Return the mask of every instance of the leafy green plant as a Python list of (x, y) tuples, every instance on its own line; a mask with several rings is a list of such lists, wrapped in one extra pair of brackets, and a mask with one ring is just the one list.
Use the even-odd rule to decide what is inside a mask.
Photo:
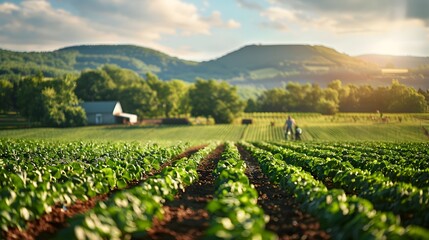
[(71, 219), (69, 227), (61, 231), (55, 238), (60, 239), (127, 239), (141, 237), (145, 235), (147, 230), (152, 226), (153, 217), (162, 218), (163, 214), (163, 205), (167, 200), (172, 200), (179, 190), (185, 190), (186, 186), (191, 184), (198, 178), (198, 174), (196, 170), (199, 162), (213, 150), (216, 145), (212, 144), (187, 158), (183, 158), (176, 161), (170, 166), (165, 167), (159, 174), (154, 175), (135, 187), (117, 192), (105, 202), (98, 203), (97, 206), (85, 214)]
[(253, 156), (260, 164), (262, 169), (273, 181), (278, 182), (283, 189), (294, 193), (298, 201), (303, 209), (317, 217), (320, 221), (323, 227), (329, 231), (334, 239), (424, 239), (429, 235), (429, 230), (414, 226), (409, 226), (405, 228), (400, 225), (400, 220), (391, 212), (386, 212), (376, 211), (372, 203), (365, 199), (355, 196), (347, 196), (343, 189), (332, 189), (328, 190), (322, 182), (315, 179), (311, 174), (300, 167), (287, 164), (292, 159), (283, 159), (283, 154), (273, 154), (270, 152), (256, 147), (247, 143), (241, 143)]
[(236, 147), (231, 143), (227, 141), (225, 149), (219, 162), (213, 174), (216, 176), (215, 185), (216, 188), (213, 200), (209, 202), (207, 208), (211, 215), (211, 223), (205, 237), (211, 239), (277, 239), (274, 233), (265, 230), (265, 224), (270, 218), (264, 214), (262, 209), (257, 204), (258, 194), (254, 187), (250, 184), (249, 180), (245, 174), (246, 166), (245, 162), (240, 159), (240, 155)]
[(371, 173), (370, 171), (354, 168), (349, 162), (338, 159), (313, 157), (306, 154), (297, 152), (286, 147), (277, 147), (273, 145), (262, 143), (257, 143), (257, 145), (270, 150), (283, 156), (284, 160), (293, 165), (301, 167), (312, 174), (318, 179), (323, 180), (327, 178), (332, 179), (333, 184), (337, 187), (343, 189), (348, 193), (357, 194), (359, 197), (370, 200), (376, 209), (384, 211), (391, 211), (397, 214), (413, 214), (413, 223), (425, 226), (429, 223), (426, 217), (429, 213), (429, 189), (415, 187), (408, 183), (394, 182), (380, 173)]
[(181, 152), (185, 146), (181, 145), (165, 148), (154, 145), (143, 146), (136, 144), (100, 144), (77, 142), (64, 144), (48, 142), (21, 140), (0, 140), (0, 154), (1, 158), (0, 165), (0, 227), (5, 231), (10, 227), (24, 228), (27, 221), (40, 217), (43, 213), (49, 213), (53, 205), (60, 204), (67, 206), (79, 199), (84, 200), (99, 194), (107, 193), (111, 190), (125, 188), (130, 181), (141, 180), (150, 170), (157, 169), (162, 164)]

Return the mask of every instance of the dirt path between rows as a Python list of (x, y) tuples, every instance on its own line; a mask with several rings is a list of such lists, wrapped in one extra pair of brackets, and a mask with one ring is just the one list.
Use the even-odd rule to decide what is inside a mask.
[[(100, 195), (93, 197), (86, 201), (78, 200), (70, 206), (64, 207), (61, 205), (56, 205), (52, 207), (52, 213), (46, 214), (35, 220), (28, 222), (25, 230), (21, 231), (17, 228), (11, 228), (6, 232), (2, 231), (0, 239), (15, 240), (24, 240), (47, 239), (53, 236), (58, 230), (67, 226), (67, 220), (79, 214), (85, 213), (95, 207), (98, 201), (106, 201), (111, 195), (120, 190), (114, 189), (109, 193)], [(184, 157), (188, 157), (206, 145), (202, 145), (200, 146), (195, 146), (191, 147), (162, 165), (159, 170), (155, 170), (148, 173), (143, 180), (135, 181), (130, 182), (126, 189), (133, 187), (139, 184), (147, 178), (160, 172), (164, 168), (173, 162)]]
[(206, 158), (202, 160), (197, 170), (199, 178), (195, 183), (187, 187), (185, 191), (178, 194), (173, 201), (167, 202), (163, 208), (165, 213), (163, 220), (154, 219), (153, 227), (148, 231), (147, 237), (141, 239), (156, 239), (165, 240), (172, 239), (183, 240), (198, 239), (202, 238), (205, 231), (209, 225), (209, 215), (206, 209), (205, 209), (209, 201), (213, 200), (214, 186), (214, 181), (213, 172), (224, 149), (224, 145), (220, 145), (211, 153)]
[(263, 174), (258, 164), (245, 149), (240, 146), (238, 146), (239, 151), (242, 158), (247, 164), (246, 174), (251, 182), (255, 187), (258, 192), (258, 205), (262, 207), (265, 213), (270, 216), (270, 221), (266, 224), (266, 229), (276, 233), (280, 239), (330, 239), (329, 233), (321, 229), (320, 224), (317, 219), (316, 219), (310, 215), (299, 210), (299, 206), (292, 194), (286, 192), (277, 185), (270, 183), (269, 179)]

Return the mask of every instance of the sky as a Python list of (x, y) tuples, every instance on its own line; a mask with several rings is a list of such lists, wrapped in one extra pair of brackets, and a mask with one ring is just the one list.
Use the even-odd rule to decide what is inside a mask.
[(51, 51), (67, 46), (86, 44), (130, 44), (152, 48), (183, 59), (201, 61), (213, 59), (250, 44), (300, 44), (323, 45), (349, 55), (374, 54), (429, 56), (429, 0), (0, 0), (0, 48), (19, 51)]

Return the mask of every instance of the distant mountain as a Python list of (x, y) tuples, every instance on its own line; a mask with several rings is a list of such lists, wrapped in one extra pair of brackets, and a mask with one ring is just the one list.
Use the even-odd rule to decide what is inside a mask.
[(141, 75), (151, 72), (155, 73), (164, 79), (174, 78), (177, 73), (191, 71), (199, 63), (190, 61), (182, 60), (152, 49), (130, 45), (84, 45), (82, 46), (75, 46), (63, 48), (52, 52), (16, 52), (4, 50), (0, 50), (0, 75), (11, 74), (17, 74), (24, 75), (33, 74), (42, 71), (45, 76), (53, 76), (69, 72), (79, 72), (85, 69), (95, 69), (105, 64), (114, 64), (124, 68), (130, 69)]
[(77, 53), (76, 62), (73, 67), (77, 70), (82, 70), (86, 68), (96, 68), (104, 64), (115, 64), (123, 68), (131, 69), (141, 75), (151, 72), (162, 75), (163, 77), (170, 78), (174, 77), (176, 73), (192, 69), (192, 68), (199, 63), (195, 62), (182, 60), (176, 57), (172, 57), (164, 53), (148, 48), (131, 45), (86, 45), (82, 46), (67, 47), (60, 49), (55, 52), (64, 53)]
[(336, 71), (350, 71), (354, 72), (375, 70), (376, 66), (363, 61), (338, 52), (333, 49), (322, 46), (298, 45), (250, 45), (237, 50), (217, 59), (201, 63), (198, 68), (203, 70), (212, 77), (226, 75), (226, 79), (248, 79), (252, 80), (308, 74), (321, 74)]
[(402, 68), (415, 69), (421, 67), (429, 66), (429, 57), (402, 56), (386, 55), (372, 54), (369, 54), (365, 55), (361, 55), (356, 57), (360, 59), (377, 65), (381, 68)]
[(358, 68), (366, 68), (371, 67), (369, 64), (363, 61), (338, 52), (336, 50), (322, 46), (298, 45), (249, 45), (215, 60), (204, 63), (207, 64), (215, 64), (223, 67), (234, 66), (235, 68), (239, 68), (252, 70), (273, 67), (279, 69), (299, 69), (303, 71), (309, 70), (306, 68), (314, 66), (316, 67), (339, 68), (343, 67)]
[[(266, 88), (280, 86), (289, 81), (306, 82), (316, 82), (323, 85), (335, 79), (340, 79), (345, 83), (372, 84), (384, 84), (385, 80), (390, 83), (392, 76), (379, 76), (381, 68), (391, 61), (396, 66), (415, 66), (421, 63), (427, 63), (429, 58), (408, 57), (407, 61), (399, 61), (399, 57), (390, 60), (372, 55), (353, 57), (324, 46), (298, 45), (252, 45), (246, 46), (213, 60), (202, 62), (188, 61), (180, 59), (152, 49), (131, 45), (84, 45), (63, 48), (52, 52), (17, 52), (0, 49), (0, 76), (24, 76), (41, 72), (46, 76), (51, 77), (66, 73), (78, 73), (85, 69), (94, 69), (106, 64), (114, 64), (120, 67), (130, 69), (143, 76), (148, 72), (156, 73), (161, 79), (181, 79), (187, 81), (193, 81), (198, 77), (209, 79), (221, 79), (237, 85), (243, 85), (262, 86)], [(420, 84), (418, 79), (414, 79), (412, 84)], [(376, 76), (377, 81), (373, 81), (372, 76)]]

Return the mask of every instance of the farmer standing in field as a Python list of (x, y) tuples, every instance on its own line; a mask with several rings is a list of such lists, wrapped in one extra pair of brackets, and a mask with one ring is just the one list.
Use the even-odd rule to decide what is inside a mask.
[(286, 121), (284, 126), (285, 132), (285, 136), (286, 140), (288, 137), (289, 131), (292, 139), (293, 139), (294, 132), (293, 131), (293, 127), (295, 124), (295, 123), (294, 119), (290, 116), (289, 115)]

